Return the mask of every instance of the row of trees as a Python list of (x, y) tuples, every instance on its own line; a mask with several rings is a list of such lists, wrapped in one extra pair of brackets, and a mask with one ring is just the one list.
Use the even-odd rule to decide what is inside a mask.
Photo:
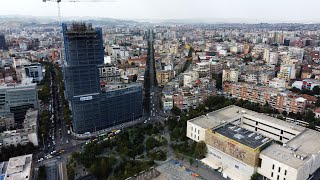
[(50, 66), (51, 65), (47, 64), (45, 66), (45, 75), (43, 79), (40, 83), (41, 86), (42, 84), (42, 89), (38, 91), (38, 97), (44, 104), (48, 104), (50, 100), (51, 95), (50, 90), (50, 84), (51, 80), (50, 71)]
[(65, 99), (64, 92), (64, 85), (63, 76), (61, 68), (57, 65), (55, 67), (57, 73), (56, 78), (56, 84), (58, 84), (59, 88), (59, 95), (61, 98), (63, 103), (62, 103), (63, 105), (64, 119), (66, 123), (66, 124), (71, 125), (72, 121), (71, 114), (72, 114), (70, 108), (69, 109), (69, 104), (67, 100)]
[(49, 133), (50, 126), (51, 122), (50, 123), (51, 113), (47, 110), (43, 110), (39, 118), (39, 138), (43, 135), (44, 137), (48, 137)]
[(23, 155), (28, 154), (32, 154), (35, 149), (36, 149), (32, 143), (30, 142), (24, 146), (20, 144), (19, 143), (16, 147), (13, 145), (9, 145), (11, 146), (5, 147), (3, 146), (1, 149), (0, 158), (0, 162), (4, 161), (8, 161), (11, 157), (14, 157)]

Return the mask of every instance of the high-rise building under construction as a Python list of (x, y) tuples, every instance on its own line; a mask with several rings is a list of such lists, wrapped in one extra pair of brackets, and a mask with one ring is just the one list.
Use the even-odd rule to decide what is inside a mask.
[(93, 28), (90, 24), (78, 23), (73, 23), (69, 28), (66, 24), (62, 24), (63, 32), (65, 56), (63, 64), (63, 72), (65, 84), (65, 95), (67, 100), (71, 102), (72, 119), (73, 130), (77, 133), (82, 133), (95, 131), (99, 130), (136, 119), (142, 116), (143, 112), (142, 86), (139, 84), (115, 84), (104, 87), (100, 85), (98, 66), (103, 64), (104, 56), (104, 52), (102, 34), (102, 28)]

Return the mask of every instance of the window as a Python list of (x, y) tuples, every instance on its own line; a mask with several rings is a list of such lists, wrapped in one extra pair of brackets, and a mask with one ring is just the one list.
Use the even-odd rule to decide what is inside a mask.
[(235, 168), (239, 169), (239, 166), (237, 165), (235, 165)]
[(198, 135), (198, 139), (199, 141), (199, 137)]
[(200, 133), (199, 129), (198, 131), (198, 135)]
[(274, 170), (275, 165), (273, 163), (272, 168)]
[(281, 171), (281, 167), (279, 167), (278, 170), (279, 173)]
[(257, 131), (257, 127), (256, 126), (255, 131)]
[(282, 140), (282, 136), (280, 136), (280, 142)]
[(273, 177), (273, 171), (271, 174), (271, 177)]
[(191, 133), (191, 137), (193, 137), (193, 133)]
[(284, 175), (287, 175), (287, 170), (285, 170)]
[(279, 180), (279, 175), (277, 175), (277, 180)]
[(193, 131), (193, 127), (191, 127), (191, 131)]

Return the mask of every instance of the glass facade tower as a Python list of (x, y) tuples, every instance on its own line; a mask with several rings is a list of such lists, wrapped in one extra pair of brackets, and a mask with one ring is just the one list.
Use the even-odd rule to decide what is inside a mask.
[(65, 96), (71, 103), (73, 122), (72, 120), (73, 130), (77, 133), (82, 133), (95, 131), (133, 120), (142, 116), (143, 111), (142, 100), (142, 88), (140, 84), (128, 85), (120, 85), (111, 87), (101, 88), (99, 77), (99, 65), (103, 64), (104, 56), (104, 52), (102, 34), (102, 28), (91, 28), (93, 26), (82, 23), (74, 23), (69, 28), (66, 24), (62, 24), (64, 40), (65, 56), (63, 64), (63, 72), (65, 84)]

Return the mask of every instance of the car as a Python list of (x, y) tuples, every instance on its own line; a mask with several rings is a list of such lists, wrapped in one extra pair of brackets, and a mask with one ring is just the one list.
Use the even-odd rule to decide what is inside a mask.
[(44, 158), (41, 158), (37, 161), (40, 162), (44, 160)]
[(61, 156), (57, 156), (58, 159), (61, 159)]
[(147, 122), (147, 120), (145, 120), (144, 123), (145, 125)]
[(68, 142), (70, 141), (66, 140), (66, 144), (70, 143)]

